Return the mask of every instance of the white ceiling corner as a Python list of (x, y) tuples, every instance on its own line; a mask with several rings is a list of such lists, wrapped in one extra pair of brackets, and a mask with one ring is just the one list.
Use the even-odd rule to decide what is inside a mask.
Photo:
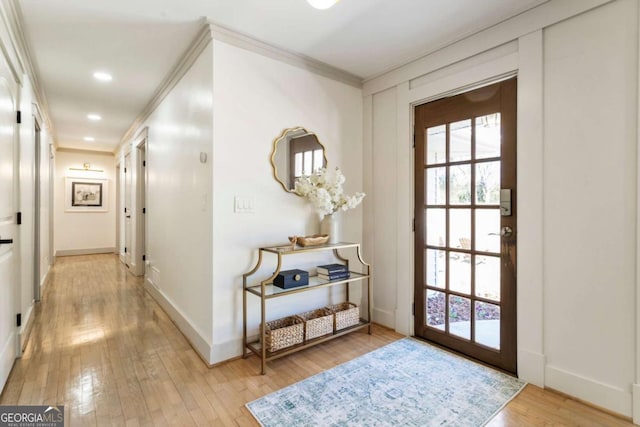
[[(435, 50), (539, 5), (548, 0), (342, 0), (330, 9), (322, 11), (311, 8), (305, 0), (88, 0), (19, 0), (23, 29), (34, 60), (39, 82), (43, 89), (59, 146), (69, 148), (114, 151), (135, 120), (148, 112), (159, 89), (201, 28), (203, 16), (229, 30), (317, 61), (319, 69), (334, 70), (364, 80), (393, 69)], [(115, 77), (110, 84), (98, 83), (91, 74), (98, 69), (109, 71)], [(96, 123), (87, 121), (86, 113), (100, 113), (104, 119)], [(97, 140), (90, 143), (83, 141), (84, 136), (92, 136)]]

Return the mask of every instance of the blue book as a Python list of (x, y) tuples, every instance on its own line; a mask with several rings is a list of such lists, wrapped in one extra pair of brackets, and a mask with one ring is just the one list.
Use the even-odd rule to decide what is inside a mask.
[(346, 265), (340, 264), (329, 264), (327, 265), (322, 265), (317, 267), (317, 270), (318, 274), (330, 275), (340, 273), (348, 273), (348, 268)]
[(332, 273), (334, 274), (327, 275), (320, 273), (318, 275), (319, 278), (332, 281), (333, 280), (337, 280), (350, 278), (350, 272), (346, 271), (347, 272), (336, 273)]

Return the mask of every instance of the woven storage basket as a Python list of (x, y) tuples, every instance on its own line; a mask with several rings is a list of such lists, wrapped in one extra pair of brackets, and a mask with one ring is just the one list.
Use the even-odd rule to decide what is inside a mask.
[(356, 304), (349, 302), (345, 302), (327, 307), (334, 313), (335, 319), (335, 329), (336, 331), (347, 328), (351, 326), (357, 325), (360, 321), (360, 314), (358, 306)]
[(334, 320), (333, 312), (327, 308), (323, 308), (299, 314), (297, 315), (305, 320), (305, 340), (309, 340), (329, 334), (333, 334)]
[(265, 323), (265, 344), (267, 351), (272, 352), (298, 344), (302, 343), (304, 339), (304, 320), (296, 315), (276, 320)]

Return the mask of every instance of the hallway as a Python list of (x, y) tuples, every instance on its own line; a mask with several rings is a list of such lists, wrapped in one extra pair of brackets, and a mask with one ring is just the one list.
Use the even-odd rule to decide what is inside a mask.
[(142, 279), (132, 277), (115, 255), (91, 255), (58, 258), (45, 291), (25, 353), (15, 364), (5, 390), (0, 399), (0, 404), (64, 404), (67, 425), (81, 426), (102, 425), (168, 425), (172, 426), (205, 425), (257, 425), (244, 407), (245, 403), (397, 339), (399, 335), (387, 331), (370, 336), (360, 333), (294, 356), (272, 362), (266, 376), (259, 375), (259, 363), (254, 357), (234, 361), (209, 370), (168, 317), (142, 287)]
[[(30, 339), (22, 358), (17, 360), (0, 401), (2, 405), (25, 404), (52, 404), (65, 405), (66, 426), (112, 425), (117, 426), (254, 426), (258, 425), (245, 408), (245, 403), (380, 347), (401, 337), (388, 329), (376, 326), (373, 335), (356, 333), (270, 363), (265, 376), (259, 375), (259, 364), (255, 357), (235, 360), (211, 369), (207, 368), (182, 335), (142, 286), (142, 279), (131, 276), (115, 255), (91, 255), (58, 258), (38, 310)], [(629, 422), (608, 415), (555, 393), (529, 386), (488, 425), (497, 426), (531, 425), (632, 426)]]

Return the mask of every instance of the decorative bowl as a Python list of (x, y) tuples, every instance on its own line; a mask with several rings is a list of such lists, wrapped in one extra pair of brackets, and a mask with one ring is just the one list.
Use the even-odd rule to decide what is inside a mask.
[(311, 236), (293, 236), (288, 238), (293, 244), (297, 244), (303, 247), (312, 246), (322, 245), (326, 243), (329, 239), (329, 234), (316, 234)]

